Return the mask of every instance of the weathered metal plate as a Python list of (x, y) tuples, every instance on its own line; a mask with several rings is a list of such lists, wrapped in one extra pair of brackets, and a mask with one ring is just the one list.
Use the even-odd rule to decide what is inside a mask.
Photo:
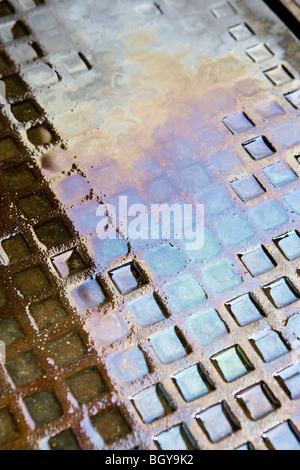
[[(7, 362), (0, 369), (0, 445), (5, 449), (173, 449), (300, 448), (299, 295), (300, 134), (299, 129), (299, 41), (262, 1), (163, 0), (159, 2), (130, 0), (46, 0), (11, 0), (0, 3), (1, 71), (7, 98), (2, 107), (0, 149), (1, 241), (0, 340), (6, 343)], [(104, 204), (116, 204), (121, 194), (134, 203), (201, 203), (205, 205), (205, 247), (197, 252), (188, 251), (185, 241), (98, 240), (96, 210)]]

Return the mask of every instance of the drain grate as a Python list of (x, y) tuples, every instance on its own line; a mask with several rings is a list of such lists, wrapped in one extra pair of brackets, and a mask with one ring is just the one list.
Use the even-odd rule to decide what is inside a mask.
[[(3, 449), (276, 449), (300, 449), (299, 300), (299, 170), (298, 41), (261, 0), (215, 3), (204, 0), (100, 1), (13, 0), (0, 2), (1, 78), (7, 90), (0, 118), (0, 280), (0, 340), (6, 343), (7, 361), (0, 368), (0, 444)], [(131, 203), (203, 203), (206, 214), (204, 249), (192, 251), (187, 240), (171, 241), (97, 238), (98, 210), (104, 204), (115, 204), (125, 194)], [(115, 224), (112, 229), (121, 234), (125, 227)]]

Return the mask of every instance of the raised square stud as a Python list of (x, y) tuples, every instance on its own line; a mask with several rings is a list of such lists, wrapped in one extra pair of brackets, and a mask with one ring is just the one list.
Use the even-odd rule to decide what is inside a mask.
[(33, 127), (28, 130), (27, 131), (27, 138), (31, 144), (32, 144), (37, 147), (42, 146), (47, 146), (55, 142), (55, 136), (48, 125), (46, 124), (41, 124), (43, 125), (38, 125)]
[(19, 192), (22, 190), (26, 190), (32, 187), (36, 181), (36, 177), (30, 168), (28, 164), (24, 163), (22, 164), (4, 171), (3, 175), (10, 189), (15, 192)]
[(253, 421), (257, 421), (267, 416), (273, 412), (280, 407), (280, 402), (276, 399), (274, 395), (267, 385), (263, 382), (262, 382), (237, 393), (236, 397), (238, 401), (244, 410), (247, 416)]
[(97, 279), (89, 280), (78, 286), (74, 288), (71, 294), (75, 302), (77, 310), (81, 312), (88, 310), (92, 310), (98, 307), (106, 302), (106, 296), (100, 284)]
[(198, 364), (182, 371), (177, 374), (173, 376), (173, 380), (176, 384), (179, 390), (185, 401), (189, 403), (202, 397), (214, 390), (214, 387), (204, 371), (200, 365)]
[(89, 70), (89, 69), (86, 63), (79, 54), (71, 54), (70, 57), (66, 58), (62, 60), (62, 63), (67, 72), (72, 75), (73, 74), (80, 73)]
[(140, 348), (133, 348), (114, 355), (110, 357), (108, 361), (110, 370), (121, 382), (126, 383), (132, 382), (139, 379), (143, 377), (149, 373), (149, 369), (144, 355)]
[(118, 407), (116, 407), (109, 411), (105, 411), (92, 418), (91, 420), (94, 428), (98, 433), (104, 441), (108, 445), (112, 444), (122, 438), (130, 432), (130, 429)]
[(194, 315), (187, 320), (187, 323), (191, 331), (197, 342), (201, 346), (205, 346), (215, 341), (219, 338), (229, 333), (225, 324), (221, 319), (215, 309), (212, 308), (208, 310)]
[(291, 183), (297, 180), (299, 178), (296, 174), (285, 161), (282, 161), (263, 169), (263, 171), (273, 186), (278, 187)]
[(169, 276), (175, 273), (182, 271), (185, 265), (184, 261), (181, 257), (178, 250), (168, 244), (167, 246), (162, 247), (152, 250), (148, 251), (145, 256), (145, 260), (155, 276), (159, 278), (160, 277)]
[(263, 434), (264, 439), (268, 448), (272, 450), (283, 451), (300, 451), (300, 436), (298, 431), (290, 420), (283, 423), (268, 431)]
[(253, 139), (242, 144), (247, 153), (255, 160), (259, 160), (267, 157), (273, 155), (276, 151), (267, 139), (263, 136), (260, 136)]
[(26, 91), (26, 87), (23, 81), (16, 75), (11, 75), (7, 77), (2, 79), (5, 85), (6, 95), (9, 98), (16, 98), (20, 96), (23, 96)]
[(25, 335), (23, 331), (18, 323), (13, 316), (10, 316), (0, 321), (0, 341), (3, 341), (6, 345), (7, 347), (25, 338)]
[(267, 251), (263, 246), (259, 246), (250, 250), (243, 254), (239, 255), (242, 262), (248, 270), (253, 277), (258, 276), (274, 268), (276, 265), (275, 261), (271, 257)]
[(232, 5), (228, 2), (226, 2), (212, 8), (211, 11), (213, 14), (217, 19), (221, 19), (226, 18), (230, 16), (236, 15), (236, 12)]
[(27, 409), (36, 426), (41, 426), (51, 422), (58, 418), (63, 414), (62, 409), (52, 389), (48, 388), (42, 392), (38, 392), (33, 395), (24, 398), (24, 402)]
[(63, 367), (76, 361), (86, 354), (86, 349), (80, 337), (76, 331), (74, 331), (62, 337), (47, 343), (47, 347), (49, 348), (51, 355), (55, 361), (58, 367)]
[(251, 200), (265, 193), (265, 189), (261, 185), (254, 175), (250, 175), (250, 176), (231, 182), (231, 186), (235, 192), (240, 198), (244, 202)]
[(248, 443), (242, 445), (235, 449), (237, 451), (253, 451), (255, 450), (252, 444), (253, 443), (248, 442)]
[(5, 137), (0, 139), (0, 162), (16, 157), (20, 155), (20, 150), (16, 141), (11, 137)]
[(295, 302), (299, 299), (299, 294), (289, 280), (289, 279), (284, 277), (273, 282), (263, 287), (264, 292), (275, 307), (279, 309), (283, 307), (287, 306)]
[(0, 16), (1, 18), (15, 13), (15, 11), (12, 5), (6, 0), (2, 0), (0, 4)]
[(134, 262), (108, 272), (114, 284), (117, 288), (120, 293), (124, 295), (134, 291), (147, 282), (145, 280), (139, 269), (138, 265)]
[(150, 342), (155, 352), (160, 360), (164, 364), (168, 364), (180, 359), (187, 355), (187, 351), (180, 338), (179, 337), (174, 327), (170, 329), (150, 338)]
[(300, 192), (299, 190), (285, 196), (284, 198), (290, 207), (296, 214), (300, 214)]
[(157, 301), (154, 294), (152, 293), (142, 297), (128, 304), (129, 308), (135, 317), (139, 325), (144, 328), (165, 320), (166, 318), (162, 308)]
[(250, 293), (241, 296), (233, 300), (226, 303), (225, 305), (239, 326), (245, 326), (252, 323), (260, 320), (263, 318), (261, 310), (258, 306)]
[(259, 113), (262, 118), (267, 122), (284, 115), (286, 114), (285, 110), (276, 102), (264, 101), (262, 102), (257, 103), (259, 104), (254, 105), (255, 110)]
[(41, 226), (35, 227), (35, 232), (40, 242), (48, 248), (51, 248), (55, 246), (67, 244), (71, 238), (71, 237), (62, 220), (60, 219), (55, 219)]
[(274, 86), (281, 86), (289, 82), (294, 79), (294, 77), (292, 73), (284, 66), (283, 65), (279, 65), (279, 66), (273, 68), (265, 71), (264, 73), (269, 80), (271, 81)]
[(39, 378), (43, 375), (43, 372), (34, 353), (31, 351), (22, 355), (10, 360), (6, 364), (6, 368), (11, 378), (17, 387), (21, 387), (30, 383)]
[(211, 360), (214, 364), (221, 375), (225, 381), (229, 383), (234, 381), (242, 377), (250, 372), (254, 369), (252, 365), (247, 357), (243, 351), (239, 346), (234, 346), (226, 350), (222, 351), (215, 355), (211, 357)]
[(253, 237), (255, 233), (253, 229), (250, 225), (247, 220), (239, 216), (235, 215), (232, 215), (219, 222), (218, 226), (218, 233), (222, 241), (227, 245), (236, 245), (241, 243)]
[(162, 450), (183, 450), (181, 451), (195, 450), (196, 447), (190, 434), (184, 424), (179, 425), (174, 427), (162, 433), (154, 438), (154, 440), (158, 446)]
[(260, 63), (270, 59), (274, 57), (274, 54), (266, 44), (258, 44), (256, 45), (251, 47), (247, 49), (246, 50), (246, 54), (251, 58), (253, 62)]
[(33, 121), (37, 119), (41, 116), (41, 112), (38, 106), (35, 102), (31, 100), (27, 100), (20, 103), (15, 104), (11, 106), (11, 110), (15, 118), (20, 122), (24, 122)]
[(294, 260), (300, 257), (300, 237), (298, 231), (291, 231), (273, 239), (274, 242), (283, 255), (290, 261)]
[(276, 378), (281, 385), (292, 400), (298, 400), (300, 397), (300, 363), (296, 362), (291, 366), (285, 369), (276, 375)]
[(54, 70), (50, 66), (46, 64), (42, 64), (30, 68), (24, 72), (26, 81), (34, 88), (44, 87), (53, 85), (58, 82), (58, 77)]
[(249, 39), (254, 36), (254, 33), (250, 27), (245, 23), (242, 23), (232, 27), (228, 30), (232, 37), (237, 41), (244, 41)]
[(59, 255), (52, 259), (52, 262), (56, 270), (62, 279), (67, 279), (72, 276), (86, 269), (87, 265), (82, 256), (76, 248), (73, 249)]
[(289, 350), (278, 333), (274, 331), (264, 331), (253, 338), (251, 341), (252, 344), (262, 358), (265, 363), (271, 362), (288, 353)]
[(210, 441), (213, 443), (217, 443), (227, 438), (240, 429), (240, 426), (237, 420), (229, 408), (226, 402), (222, 402), (196, 415), (196, 418), (198, 422)]
[(300, 109), (300, 89), (299, 89), (285, 95), (285, 97), (287, 100), (294, 108), (299, 109)]
[(105, 385), (99, 372), (96, 367), (92, 367), (81, 371), (74, 375), (73, 375), (66, 380), (68, 386), (72, 394), (77, 401), (81, 405), (86, 404), (100, 397), (108, 391)]
[(232, 134), (239, 134), (252, 129), (255, 127), (253, 123), (244, 112), (238, 112), (240, 113), (233, 114), (223, 119), (223, 122), (228, 129), (229, 129)]
[(0, 446), (3, 446), (8, 444), (14, 440), (19, 436), (19, 432), (14, 418), (12, 414), (8, 408), (3, 408), (5, 409), (0, 410)]
[(169, 413), (173, 410), (170, 400), (165, 391), (161, 385), (156, 385), (140, 392), (132, 398), (133, 403), (139, 414), (141, 418), (145, 424), (149, 424), (160, 418), (161, 418)]

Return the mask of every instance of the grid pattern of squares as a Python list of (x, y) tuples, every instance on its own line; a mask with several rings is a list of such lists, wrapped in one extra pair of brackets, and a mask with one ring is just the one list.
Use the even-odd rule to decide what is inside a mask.
[[(143, 261), (116, 262), (114, 268), (100, 278), (95, 276), (92, 260), (31, 158), (14, 126), (14, 118), (10, 116), (11, 125), (6, 117), (0, 140), (0, 178), (2, 223), (11, 230), (1, 235), (0, 310), (0, 337), (8, 346), (8, 362), (0, 371), (0, 445), (7, 448), (26, 448), (38, 445), (53, 449), (125, 448), (198, 449), (233, 448), (300, 448), (299, 431), (300, 417), (292, 412), (291, 401), (300, 397), (299, 366), (289, 352), (299, 347), (300, 329), (299, 315), (293, 315), (299, 305), (298, 279), (299, 235), (297, 231), (281, 231), (280, 209), (275, 202), (265, 206), (258, 204), (252, 210), (269, 232), (265, 245), (236, 253), (235, 262), (241, 262), (238, 274), (227, 261), (203, 269), (203, 277), (216, 296), (208, 294), (191, 273), (168, 281), (162, 293), (157, 291)], [(296, 158), (292, 169), (284, 162), (274, 163), (275, 149), (265, 136), (252, 138), (256, 124), (243, 112), (226, 117), (223, 122), (236, 139), (242, 131), (245, 136), (240, 142), (247, 151), (254, 174), (229, 184), (243, 206), (267, 192), (272, 201), (275, 189), (287, 184), (295, 185), (299, 170)], [(113, 345), (100, 357), (92, 347), (78, 315), (63, 294), (67, 281), (74, 280), (73, 299), (78, 312), (100, 308), (107, 309), (112, 302), (123, 305), (122, 319), (132, 326), (130, 342), (125, 328), (119, 328), (119, 343)], [(21, 123), (31, 143), (40, 145), (40, 133), (30, 132), (42, 125), (50, 129), (43, 111), (36, 102), (7, 56), (3, 56), (3, 76), (10, 94), (13, 116)], [(234, 41), (246, 41), (255, 34), (251, 26), (238, 20), (236, 8), (228, 2), (211, 9), (216, 22), (226, 18), (235, 25), (227, 28)], [(263, 72), (274, 85), (280, 86), (292, 75), (284, 65)], [(246, 54), (255, 62), (267, 61), (273, 54), (268, 45), (246, 48)], [(34, 34), (17, 13), (10, 19), (17, 24), (17, 38), (30, 35), (36, 44)], [(168, 277), (181, 268), (181, 257), (172, 260), (163, 276)], [(43, 8), (43, 1), (20, 0), (18, 4), (25, 8)], [(159, 255), (148, 259), (152, 272), (162, 273)], [(18, 5), (14, 2), (2, 2), (3, 13), (13, 14)], [(290, 192), (287, 197), (296, 213), (299, 203)], [(276, 312), (286, 306), (285, 324)], [(70, 63), (68, 68), (77, 70), (77, 64)], [(53, 145), (52, 137), (42, 143)], [(164, 293), (172, 300), (166, 305)], [(248, 239), (246, 226), (243, 239)], [(162, 331), (157, 335), (156, 324)], [(185, 311), (193, 314), (187, 319)]]

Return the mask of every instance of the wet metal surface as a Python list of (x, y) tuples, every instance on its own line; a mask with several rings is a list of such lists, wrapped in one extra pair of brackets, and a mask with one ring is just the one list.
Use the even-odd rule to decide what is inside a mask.
[[(161, 0), (158, 6), (149, 0), (58, 0), (13, 0), (0, 2), (1, 72), (8, 98), (1, 108), (0, 134), (0, 194), (1, 198), (0, 241), (0, 339), (7, 344), (7, 364), (0, 367), (0, 445), (7, 449), (158, 449), (300, 449), (300, 393), (299, 350), (300, 342), (299, 285), (300, 146), (298, 93), (300, 56), (298, 40), (261, 0), (233, 0), (229, 3), (200, 0)], [(127, 195), (130, 203), (201, 203), (205, 205), (205, 248), (192, 252), (186, 240), (170, 242), (120, 239), (103, 241), (97, 238), (97, 209), (104, 204), (117, 204), (119, 196)], [(116, 223), (113, 230), (122, 235), (125, 226)]]

